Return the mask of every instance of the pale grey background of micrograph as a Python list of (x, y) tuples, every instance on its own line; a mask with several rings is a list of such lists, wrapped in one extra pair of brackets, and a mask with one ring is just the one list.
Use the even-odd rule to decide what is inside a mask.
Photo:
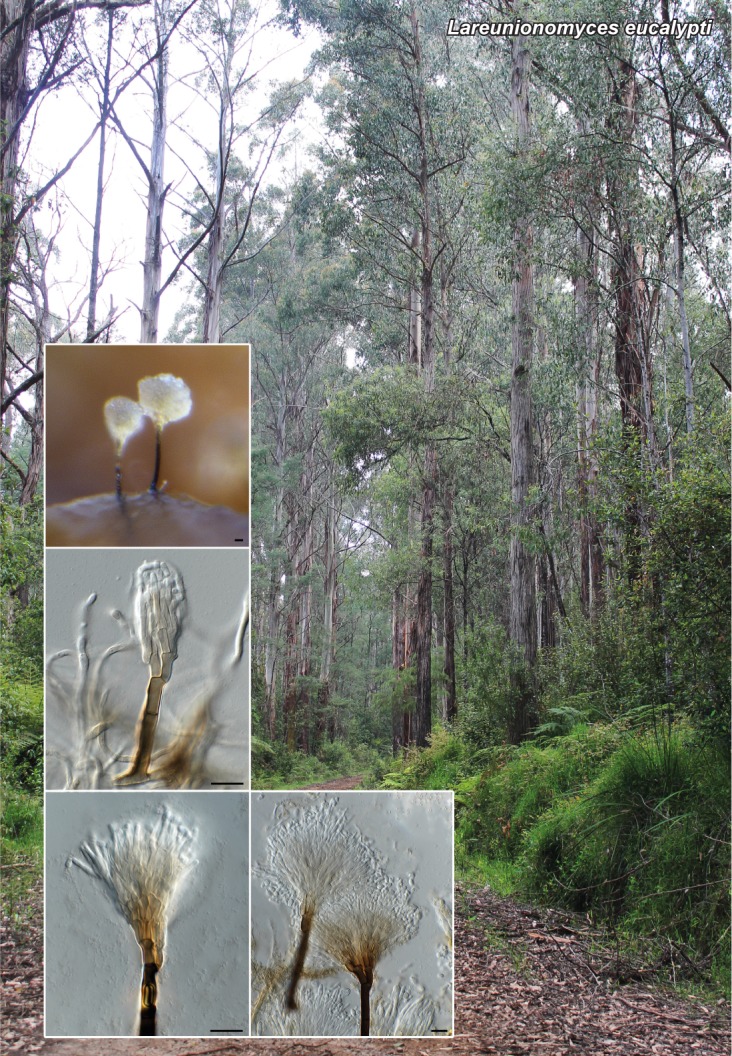
[[(451, 792), (275, 792), (253, 792), (251, 796), (252, 914), (253, 957), (261, 964), (270, 964), (273, 949), (286, 950), (292, 943), (292, 922), (288, 908), (270, 901), (257, 876), (256, 866), (267, 866), (267, 837), (272, 830), (275, 809), (279, 803), (286, 802), (302, 805), (311, 800), (316, 802), (335, 797), (348, 814), (349, 818), (385, 860), (387, 870), (405, 879), (414, 872), (415, 880), (412, 902), (423, 911), (417, 934), (405, 944), (397, 947), (380, 961), (372, 998), (379, 993), (386, 995), (398, 984), (415, 979), (436, 1003), (440, 1028), (452, 1028), (454, 996), (452, 985), (447, 986), (435, 952), (446, 941), (434, 908), (434, 898), (441, 898), (453, 912), (453, 797)], [(359, 1008), (359, 995), (351, 976), (344, 971), (332, 978), (352, 989), (351, 1002), (354, 1008)]]
[(210, 1037), (211, 1030), (248, 1029), (249, 954), (248, 931), (248, 794), (235, 792), (58, 792), (46, 794), (46, 942), (45, 953), (46, 1035), (137, 1035), (143, 959), (132, 929), (110, 898), (103, 883), (75, 866), (66, 866), (69, 856), (78, 855), (81, 842), (91, 837), (107, 838), (107, 824), (155, 817), (162, 803), (197, 832), (195, 855), (198, 861), (185, 877), (167, 933), (163, 966), (158, 977), (157, 1034)]
[[(95, 656), (126, 636), (111, 614), (117, 608), (132, 623), (132, 582), (138, 566), (151, 559), (169, 561), (182, 575), (186, 596), (186, 611), (170, 682), (164, 689), (156, 738), (156, 749), (165, 743), (176, 722), (195, 702), (197, 694), (206, 687), (215, 648), (223, 647), (225, 659), (232, 655), (244, 597), (249, 587), (249, 556), (247, 550), (160, 548), (141, 549), (47, 549), (46, 582), (46, 662), (57, 651), (68, 648), (72, 654), (56, 662), (53, 669), (72, 685), (79, 669), (76, 650), (82, 606), (92, 592), (98, 598), (89, 611), (88, 650)], [(210, 780), (249, 784), (249, 636), (247, 632), (244, 656), (215, 694), (212, 711), (219, 728), (206, 760)], [(141, 657), (138, 645), (111, 658), (105, 665), (105, 685), (111, 686), (110, 700), (119, 714), (118, 728), (108, 734), (111, 748), (131, 743), (150, 674)], [(66, 776), (60, 757), (73, 755), (71, 712), (63, 708), (53, 692), (46, 692), (46, 788), (65, 788)], [(121, 762), (114, 772), (125, 769)]]

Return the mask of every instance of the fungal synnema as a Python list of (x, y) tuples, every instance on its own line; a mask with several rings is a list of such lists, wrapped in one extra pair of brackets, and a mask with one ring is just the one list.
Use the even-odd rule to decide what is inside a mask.
[[(429, 1034), (447, 1014), (451, 1018), (451, 971), (444, 961), (444, 916), (433, 911), (437, 903), (446, 911), (451, 899), (451, 794), (432, 793), (416, 803), (410, 794), (349, 793), (340, 797), (322, 793), (301, 795), (261, 794), (253, 805), (253, 925), (256, 950), (271, 948), (269, 961), (259, 959), (253, 1011), (254, 1034), (362, 1034)], [(405, 809), (418, 812), (417, 829), (407, 830)], [(347, 1014), (336, 1014), (345, 994), (352, 993), (357, 1009), (346, 1003)], [(424, 845), (431, 831), (439, 841), (439, 857)], [(431, 980), (429, 993), (419, 977)], [(272, 940), (268, 941), (265, 924), (271, 929)], [(340, 988), (332, 990), (331, 977)], [(317, 1009), (324, 1010), (319, 1024)]]

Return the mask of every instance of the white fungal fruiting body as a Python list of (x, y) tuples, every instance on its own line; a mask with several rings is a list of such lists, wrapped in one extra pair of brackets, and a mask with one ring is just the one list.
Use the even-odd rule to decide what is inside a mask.
[(165, 561), (148, 561), (136, 570), (134, 587), (135, 591), (134, 626), (141, 648), (143, 663), (162, 669), (170, 665), (177, 655), (177, 640), (180, 633), (185, 607), (185, 590), (183, 580), (179, 572)]
[(104, 416), (107, 429), (116, 445), (117, 455), (121, 456), (127, 440), (138, 431), (144, 423), (145, 413), (140, 405), (127, 397), (118, 396), (107, 400), (104, 406)]
[(373, 970), (378, 962), (394, 947), (404, 944), (416, 934), (420, 918), (420, 911), (410, 903), (410, 888), (400, 878), (383, 875), (374, 877), (374, 882), (360, 892), (355, 891), (338, 903), (326, 903), (315, 921), (314, 936), (318, 946), (340, 966), (355, 974), (361, 968)]
[(144, 963), (154, 963), (158, 969), (162, 966), (166, 928), (174, 903), (174, 897), (183, 879), (195, 861), (194, 853), (195, 833), (166, 808), (157, 819), (109, 825), (109, 839), (105, 841), (92, 838), (80, 845), (81, 858), (71, 858), (70, 862), (104, 883), (108, 893), (132, 928), (143, 953)]
[(304, 908), (313, 913), (322, 903), (342, 900), (350, 892), (369, 883), (379, 863), (375, 852), (358, 831), (348, 826), (346, 811), (338, 808), (337, 799), (314, 801), (302, 806), (289, 802), (279, 804), (275, 812), (275, 825), (267, 841), (268, 849), (268, 866), (256, 870), (266, 891), (273, 900), (284, 904), (291, 910), (298, 923)]
[(403, 879), (388, 872), (383, 861), (366, 837), (350, 822), (346, 811), (338, 807), (338, 799), (312, 801), (301, 807), (291, 802), (280, 803), (275, 812), (273, 829), (267, 839), (268, 859), (266, 868), (256, 870), (268, 895), (291, 910), (294, 936), (306, 932), (313, 937), (309, 949), (301, 943), (293, 967), (287, 999), (288, 1008), (295, 1011), (299, 1005), (294, 999), (296, 983), (309, 964), (319, 970), (346, 969), (363, 987), (372, 985), (376, 965), (387, 952), (411, 939), (416, 934), (422, 913), (411, 901), (414, 878)]
[(154, 376), (150, 376), (140, 379), (138, 383), (139, 402), (144, 413), (153, 420), (157, 429), (160, 430), (168, 424), (186, 417), (190, 414), (192, 407), (192, 399), (190, 389), (182, 379), (168, 373), (164, 373)]

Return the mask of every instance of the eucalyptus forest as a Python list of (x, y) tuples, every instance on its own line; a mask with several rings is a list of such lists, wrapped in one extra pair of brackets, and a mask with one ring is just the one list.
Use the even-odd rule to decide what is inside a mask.
[[(0, 224), (2, 228), (2, 614), (5, 816), (4, 853), (27, 855), (38, 836), (41, 785), (43, 348), (47, 342), (251, 343), (252, 774), (254, 788), (295, 788), (333, 780), (382, 789), (455, 789), (457, 873), (503, 892), (590, 915), (630, 942), (664, 935), (646, 956), (717, 992), (729, 989), (730, 270), (730, 13), (722, 0), (614, 0), (606, 6), (522, 0), (285, 0), (260, 7), (245, 0), (3, 0)], [(45, 159), (41, 114), (53, 99), (85, 107), (69, 129), (65, 157)], [(121, 209), (112, 178), (124, 159), (139, 199), (139, 230), (111, 237)], [(72, 251), (63, 229), (78, 212), (88, 234)], [(312, 43), (304, 69), (288, 69), (289, 50), (305, 39)], [(494, 33), (448, 34), (450, 21), (491, 25)], [(126, 295), (113, 286), (121, 267), (132, 275)], [(195, 129), (185, 115), (202, 100), (206, 108)]]

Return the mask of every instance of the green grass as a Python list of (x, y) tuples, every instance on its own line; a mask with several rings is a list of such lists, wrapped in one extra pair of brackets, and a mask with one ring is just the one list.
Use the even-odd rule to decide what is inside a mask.
[(31, 889), (42, 874), (43, 838), (43, 825), (42, 802), (40, 798), (5, 787), (3, 797), (3, 810), (0, 831), (0, 864), (2, 868), (2, 880), (0, 902), (3, 914), (16, 927), (22, 926), (32, 912), (29, 896)]
[(509, 897), (519, 894), (521, 890), (521, 872), (519, 866), (515, 863), (495, 859), (491, 859), (484, 855), (469, 856), (461, 853), (459, 844), (456, 843), (455, 872), (456, 880), (488, 887), (501, 897)]
[(729, 761), (720, 749), (700, 738), (690, 726), (680, 723), (670, 729), (626, 730), (610, 727), (576, 727), (570, 735), (553, 739), (548, 745), (527, 744), (499, 755), (464, 794), (458, 814), (456, 839), (458, 868), (466, 876), (490, 884), (494, 890), (589, 914), (596, 921), (629, 938), (660, 935), (668, 945), (666, 960), (677, 977), (703, 977), (721, 987), (729, 976)]
[(42, 788), (43, 760), (43, 697), (40, 685), (3, 678), (0, 684), (3, 701), (3, 720), (0, 744), (2, 759), (0, 763), (0, 784), (2, 788), (2, 812), (0, 816), (0, 863), (2, 867), (2, 891), (1, 902), (4, 915), (20, 926), (32, 910), (29, 900), (30, 890), (42, 874), (43, 832)]
[[(694, 983), (724, 993), (730, 977), (729, 939), (730, 841), (729, 809), (730, 777), (729, 759), (721, 747), (686, 721), (639, 728), (618, 720), (610, 724), (578, 724), (567, 734), (516, 746), (501, 745), (475, 753), (458, 735), (438, 728), (426, 750), (411, 750), (389, 767), (381, 786), (392, 789), (451, 788), (455, 791), (456, 819), (455, 859), (457, 879), (489, 886), (496, 893), (585, 913), (611, 935), (621, 935), (628, 950), (636, 943), (648, 945), (648, 958), (664, 963), (674, 984)], [(657, 934), (667, 944), (663, 951), (653, 946)]]

